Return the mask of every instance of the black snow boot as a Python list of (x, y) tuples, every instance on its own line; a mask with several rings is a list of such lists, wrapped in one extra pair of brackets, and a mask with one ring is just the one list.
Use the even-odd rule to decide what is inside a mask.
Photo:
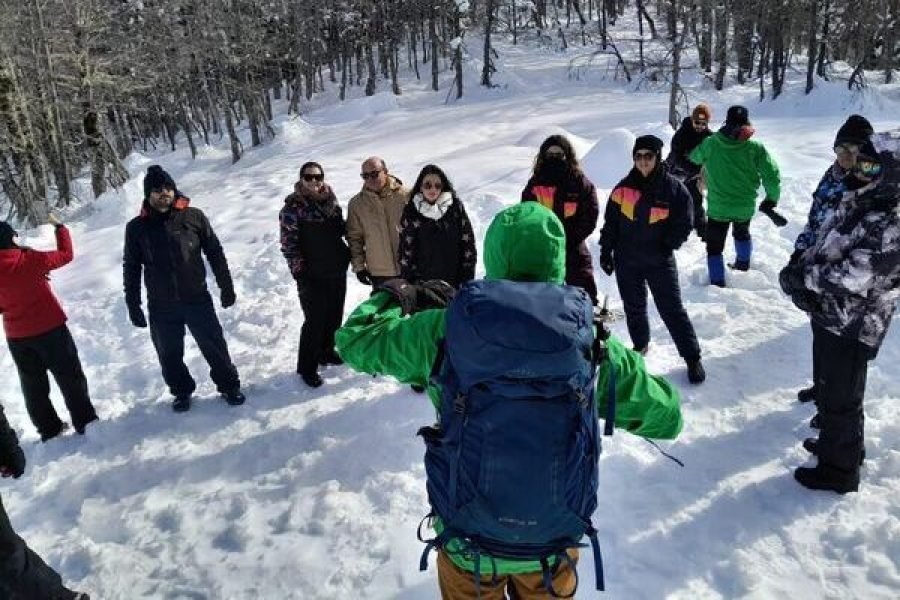
[(688, 378), (690, 383), (697, 384), (704, 382), (706, 378), (705, 370), (700, 359), (687, 361)]
[(815, 385), (802, 389), (798, 392), (797, 397), (798, 401), (802, 403), (807, 403), (815, 400), (816, 392)]
[(732, 263), (727, 264), (732, 270), (741, 271), (749, 271), (750, 262), (743, 260), (736, 260)]
[(858, 470), (850, 472), (820, 464), (815, 467), (800, 467), (795, 470), (794, 477), (801, 485), (810, 489), (832, 491), (842, 494), (858, 491), (860, 479)]
[(233, 406), (242, 405), (246, 400), (245, 396), (239, 388), (235, 388), (235, 389), (222, 393), (222, 396), (228, 404)]
[(65, 422), (61, 422), (59, 429), (54, 433), (47, 435), (41, 435), (41, 442), (44, 443), (48, 441), (61, 435), (69, 429), (69, 424)]
[(173, 401), (172, 405), (172, 409), (176, 412), (185, 412), (189, 410), (191, 405), (191, 394), (178, 394)]
[(317, 388), (323, 385), (323, 381), (321, 377), (315, 372), (310, 372), (312, 373), (301, 374), (301, 377), (305, 384), (312, 388)]
[(323, 366), (330, 365), (343, 365), (344, 363), (343, 359), (333, 350), (330, 351), (323, 354), (319, 359), (319, 365)]
[[(818, 439), (816, 438), (811, 437), (804, 439), (802, 445), (805, 450), (814, 456), (818, 456)], [(866, 452), (864, 448), (861, 451), (860, 457), (859, 464), (862, 465), (866, 457)]]

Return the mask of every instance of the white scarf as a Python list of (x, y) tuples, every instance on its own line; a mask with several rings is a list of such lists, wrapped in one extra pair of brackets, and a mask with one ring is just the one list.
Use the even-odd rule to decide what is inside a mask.
[(444, 191), (433, 204), (424, 199), (422, 193), (417, 193), (412, 200), (415, 207), (422, 216), (436, 221), (443, 217), (453, 202), (453, 197), (451, 193)]

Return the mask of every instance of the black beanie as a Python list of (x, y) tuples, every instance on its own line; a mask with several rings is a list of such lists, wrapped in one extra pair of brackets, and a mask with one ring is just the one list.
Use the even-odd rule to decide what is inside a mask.
[(15, 247), (13, 240), (18, 234), (9, 223), (0, 220), (0, 250), (11, 249)]
[(846, 143), (856, 144), (861, 146), (866, 144), (874, 133), (874, 130), (870, 122), (864, 117), (860, 115), (855, 114), (850, 116), (837, 132), (834, 144), (836, 146)]
[(174, 192), (178, 190), (171, 176), (159, 165), (153, 165), (148, 168), (147, 173), (143, 181), (144, 193), (144, 198), (149, 198), (150, 194), (153, 189), (165, 187), (171, 188)]
[(749, 124), (749, 114), (746, 107), (738, 105), (735, 105), (728, 108), (726, 116), (726, 125), (733, 126), (744, 126)]
[(664, 144), (662, 140), (653, 135), (643, 135), (636, 138), (632, 152), (633, 156), (640, 150), (649, 150), (655, 154), (659, 163), (661, 161), (662, 149)]

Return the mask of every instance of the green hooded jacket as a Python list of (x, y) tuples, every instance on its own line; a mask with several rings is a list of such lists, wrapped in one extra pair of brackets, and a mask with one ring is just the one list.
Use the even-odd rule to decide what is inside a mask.
[(689, 159), (696, 164), (705, 166), (707, 191), (708, 217), (720, 221), (740, 222), (751, 220), (756, 210), (757, 192), (761, 182), (767, 197), (777, 203), (780, 197), (780, 175), (778, 166), (761, 143), (755, 140), (737, 140), (718, 132), (707, 138), (689, 154)]
[[(363, 302), (336, 333), (336, 347), (344, 361), (356, 370), (371, 374), (388, 374), (403, 383), (427, 386), (429, 397), (436, 408), (440, 402), (440, 390), (427, 381), (437, 354), (437, 344), (445, 333), (445, 309), (429, 309), (404, 317), (398, 304), (388, 293), (380, 292)], [(483, 254), (487, 279), (507, 279), (519, 281), (545, 281), (563, 284), (565, 273), (565, 236), (562, 224), (553, 212), (537, 203), (529, 202), (508, 207), (496, 216), (486, 233)], [(678, 391), (664, 379), (647, 374), (642, 356), (628, 349), (611, 335), (606, 342), (608, 357), (599, 367), (596, 398), (599, 414), (605, 414), (611, 364), (615, 366), (616, 388), (616, 427), (646, 438), (673, 439), (681, 432), (682, 424)], [(498, 575), (541, 572), (539, 562), (495, 559)], [(448, 556), (459, 568), (474, 571), (474, 563), (451, 541), (448, 545)], [(435, 529), (442, 530), (440, 522), (436, 519)]]

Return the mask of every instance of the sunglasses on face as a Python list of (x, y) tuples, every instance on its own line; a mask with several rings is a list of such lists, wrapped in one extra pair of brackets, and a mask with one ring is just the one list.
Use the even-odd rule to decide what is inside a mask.
[(307, 182), (314, 182), (312, 181), (320, 182), (324, 181), (324, 174), (303, 174), (303, 180)]
[(839, 144), (834, 147), (834, 152), (839, 155), (850, 156), (856, 156), (860, 151), (860, 145), (856, 144), (848, 143), (843, 144)]
[(549, 152), (545, 154), (545, 158), (548, 159), (564, 159), (566, 158), (566, 154), (562, 152)]
[(382, 171), (381, 169), (367, 172), (362, 172), (361, 175), (362, 179), (367, 180), (376, 180)]
[(656, 157), (654, 153), (650, 152), (641, 151), (634, 154), (634, 161), (645, 160), (652, 160)]
[(423, 189), (428, 190), (441, 190), (443, 185), (439, 182), (433, 182), (427, 181), (422, 184)]

